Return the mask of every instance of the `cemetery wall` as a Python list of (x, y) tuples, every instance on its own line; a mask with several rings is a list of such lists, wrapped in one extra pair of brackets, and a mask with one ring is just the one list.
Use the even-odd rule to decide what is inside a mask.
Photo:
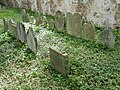
[(55, 15), (56, 11), (59, 10), (60, 10), (66, 14), (66, 12), (70, 12), (74, 13), (77, 12), (81, 12), (89, 21), (93, 21), (95, 24), (104, 25), (105, 20), (106, 21), (109, 21), (110, 25), (111, 26), (115, 26), (116, 24), (119, 25), (120, 23), (120, 0), (3, 0), (3, 3), (7, 4), (5, 5), (9, 5), (13, 7), (14, 7), (18, 6), (16, 7), (28, 8), (32, 10), (38, 10), (43, 13), (46, 14), (44, 13)]

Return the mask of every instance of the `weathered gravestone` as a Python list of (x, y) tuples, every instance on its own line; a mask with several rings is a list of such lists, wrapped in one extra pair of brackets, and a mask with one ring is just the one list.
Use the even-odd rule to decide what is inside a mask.
[(53, 19), (50, 19), (48, 23), (48, 28), (52, 30), (55, 28), (55, 23)]
[(65, 76), (67, 76), (69, 72), (68, 67), (68, 55), (66, 53), (62, 53), (59, 51), (54, 48), (56, 47), (50, 47), (50, 55), (51, 67), (56, 70), (60, 73)]
[(26, 22), (30, 21), (29, 20), (29, 14), (27, 14), (25, 9), (23, 9), (21, 13), (22, 17), (22, 20)]
[(36, 39), (32, 28), (29, 28), (28, 32), (27, 33), (27, 42), (29, 49), (35, 53), (37, 53), (37, 39)]
[(112, 31), (109, 29), (107, 29), (103, 31), (100, 35), (100, 42), (106, 45), (110, 48), (114, 48), (115, 42), (115, 37), (113, 35)]
[(26, 33), (24, 24), (20, 22), (18, 22), (17, 25), (17, 29), (18, 39), (23, 43), (27, 42), (26, 41)]
[(0, 4), (0, 13), (3, 12), (2, 6)]
[(66, 17), (66, 28), (67, 34), (72, 35), (73, 35), (72, 32), (73, 31), (72, 26), (73, 23), (72, 18), (72, 13), (71, 12), (67, 12)]
[(84, 23), (83, 26), (83, 38), (87, 40), (95, 40), (95, 28), (93, 24), (89, 22), (90, 23)]
[(39, 12), (36, 12), (35, 16), (36, 20), (36, 23), (35, 23), (38, 27), (41, 23), (42, 25), (42, 21), (41, 14)]
[(12, 33), (12, 24), (16, 25), (15, 24), (15, 23), (13, 19), (11, 18), (10, 17), (9, 24), (9, 32)]
[(83, 21), (82, 17), (79, 13), (75, 13), (73, 16), (69, 11), (66, 16), (66, 21), (67, 19), (66, 24), (67, 33), (73, 36), (80, 37), (82, 37), (83, 29), (83, 25), (82, 27)]
[(57, 11), (55, 17), (55, 26), (58, 31), (62, 31), (62, 33), (65, 29), (65, 16), (61, 11)]
[(11, 24), (11, 31), (13, 35), (17, 38), (18, 38), (17, 30), (17, 26), (15, 24)]
[(48, 24), (46, 16), (41, 15), (43, 16), (41, 16), (42, 24), (44, 27), (47, 27), (47, 23)]
[(8, 19), (4, 18), (3, 18), (4, 30), (7, 31), (8, 31)]

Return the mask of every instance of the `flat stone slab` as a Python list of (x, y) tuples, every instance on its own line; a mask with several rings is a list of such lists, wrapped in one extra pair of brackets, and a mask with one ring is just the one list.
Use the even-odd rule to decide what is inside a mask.
[(3, 18), (4, 30), (7, 31), (8, 31), (8, 23), (9, 25), (8, 20), (7, 18)]
[(66, 28), (67, 34), (78, 37), (82, 37), (83, 31), (83, 27), (82, 22), (83, 24), (83, 19), (81, 15), (78, 13), (73, 14), (69, 12), (66, 14)]
[(24, 24), (20, 22), (18, 22), (17, 25), (17, 29), (18, 39), (23, 43), (25, 43), (27, 39), (26, 37), (26, 33)]
[(65, 76), (67, 76), (69, 72), (68, 67), (68, 55), (65, 53), (63, 53), (55, 49), (55, 47), (50, 47), (50, 55), (51, 67), (56, 70), (60, 73)]
[(57, 11), (55, 17), (55, 26), (58, 31), (63, 31), (61, 32), (65, 31), (65, 16), (61, 11)]
[(95, 29), (94, 25), (90, 22), (86, 23), (84, 23), (83, 26), (83, 38), (87, 40), (95, 40)]
[(25, 9), (23, 9), (21, 13), (22, 19), (23, 21), (28, 22), (29, 20), (29, 14), (27, 14)]
[(100, 42), (106, 45), (110, 48), (114, 48), (115, 44), (115, 37), (113, 35), (112, 31), (109, 29), (105, 30), (100, 34)]
[(9, 20), (9, 32), (12, 33), (12, 24), (16, 25), (15, 24), (15, 23), (13, 19), (11, 17)]
[(27, 33), (27, 42), (29, 49), (35, 53), (37, 53), (37, 39), (35, 37), (34, 32), (32, 28), (29, 28), (28, 32)]
[(52, 30), (55, 28), (55, 23), (53, 19), (50, 19), (48, 23), (48, 28)]

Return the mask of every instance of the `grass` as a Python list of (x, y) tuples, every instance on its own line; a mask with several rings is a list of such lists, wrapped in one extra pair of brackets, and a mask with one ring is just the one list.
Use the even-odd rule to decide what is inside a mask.
[[(110, 49), (103, 45), (98, 44), (95, 42), (88, 41), (83, 39), (79, 38), (72, 37), (64, 33), (60, 33), (53, 30), (48, 30), (44, 28), (40, 27), (38, 32), (38, 30), (37, 30), (36, 35), (36, 36), (38, 43), (38, 52), (36, 55), (29, 50), (27, 46), (22, 44), (18, 41), (11, 35), (8, 33), (3, 31), (3, 28), (1, 28), (0, 33), (0, 90), (119, 90), (120, 88), (120, 51), (115, 49)], [(70, 71), (68, 77), (64, 77), (56, 71), (52, 70), (50, 66), (49, 53), (49, 46), (52, 46), (50, 45), (54, 45), (56, 46), (62, 51), (64, 51), (68, 53), (69, 57), (69, 67)], [(4, 12), (0, 14), (0, 19), (1, 21), (4, 16), (8, 18), (12, 17), (16, 20), (21, 20), (20, 13), (20, 9), (7, 8)], [(0, 23), (0, 27), (4, 27), (2, 23)], [(99, 31), (100, 28), (96, 28), (96, 31)], [(38, 29), (36, 26), (35, 29)], [(119, 39), (118, 42), (119, 44)]]

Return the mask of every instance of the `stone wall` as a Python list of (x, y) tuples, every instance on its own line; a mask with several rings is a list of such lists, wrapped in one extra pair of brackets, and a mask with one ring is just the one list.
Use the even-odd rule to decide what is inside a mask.
[(30, 8), (32, 10), (39, 10), (40, 12), (45, 14), (45, 13), (53, 15), (55, 15), (55, 12), (58, 10), (60, 10), (65, 13), (68, 12), (73, 12), (71, 13), (79, 12), (83, 14), (89, 21), (93, 21), (95, 24), (104, 25), (105, 20), (106, 21), (109, 21), (109, 25), (112, 26), (117, 25), (115, 24), (119, 25), (120, 23), (120, 0), (3, 0), (3, 2), (7, 5), (9, 5), (15, 7)]

